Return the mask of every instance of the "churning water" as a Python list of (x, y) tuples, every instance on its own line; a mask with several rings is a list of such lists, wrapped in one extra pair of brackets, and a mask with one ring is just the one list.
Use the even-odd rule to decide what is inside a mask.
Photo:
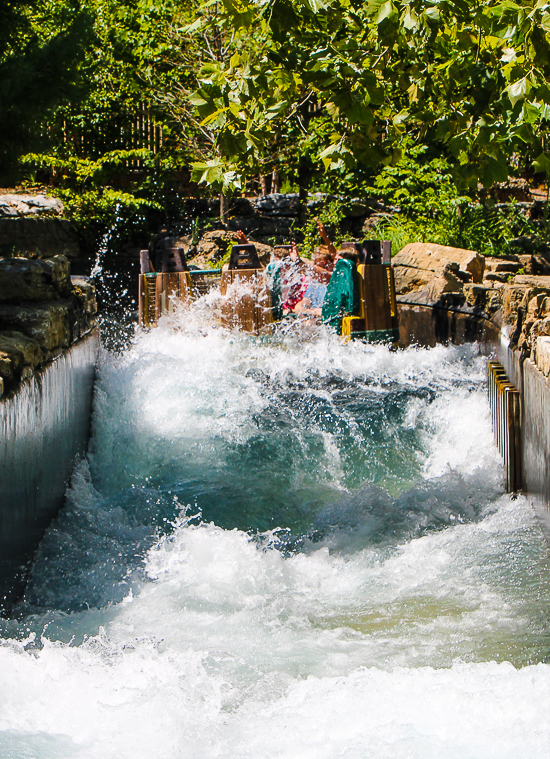
[(384, 347), (341, 343), (335, 336), (292, 333), (264, 340), (200, 325), (189, 312), (136, 339), (122, 355), (105, 354), (100, 368), (90, 454), (76, 468), (65, 508), (44, 537), (26, 594), (14, 619), (2, 621), (0, 644), (0, 758), (161, 759), (252, 757), (428, 759), (547, 759), (550, 750), (549, 569), (547, 548), (527, 502), (504, 495), (502, 466), (493, 445), (485, 389), (485, 362), (471, 347), (391, 352)]

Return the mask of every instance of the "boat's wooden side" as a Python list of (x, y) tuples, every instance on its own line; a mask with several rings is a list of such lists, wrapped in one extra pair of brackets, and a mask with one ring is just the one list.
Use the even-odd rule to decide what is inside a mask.
[(252, 269), (241, 269), (239, 270), (229, 270), (222, 273), (221, 286), (221, 294), (226, 298), (222, 306), (222, 325), (230, 329), (237, 328), (250, 333), (261, 334), (268, 330), (273, 322), (271, 296), (262, 270)]

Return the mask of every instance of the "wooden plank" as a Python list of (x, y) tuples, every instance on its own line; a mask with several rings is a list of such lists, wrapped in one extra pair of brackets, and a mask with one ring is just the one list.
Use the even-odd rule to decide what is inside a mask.
[(165, 275), (166, 278), (165, 283), (165, 289), (163, 294), (164, 300), (164, 307), (169, 313), (173, 313), (174, 301), (179, 298), (179, 277), (178, 272), (172, 272)]
[(179, 272), (177, 276), (178, 276), (179, 285), (178, 296), (181, 302), (189, 302), (191, 299), (191, 292), (192, 290), (190, 273), (186, 272)]
[(267, 283), (264, 277), (258, 277), (256, 286), (257, 290), (256, 317), (256, 331), (260, 334), (266, 332), (273, 321), (271, 294), (267, 286)]
[(388, 285), (386, 266), (382, 265), (368, 265), (364, 267), (364, 302), (366, 329), (368, 331), (380, 331), (392, 329), (390, 298)]
[(141, 326), (144, 324), (145, 290), (145, 278), (144, 274), (139, 274), (138, 297), (138, 322)]
[(221, 289), (222, 295), (227, 296), (230, 285), (247, 284), (244, 292), (232, 294), (222, 306), (221, 323), (228, 328), (236, 328), (256, 334), (259, 328), (258, 303), (259, 288), (263, 283), (259, 282), (255, 268), (245, 270), (230, 270), (222, 272)]
[(167, 275), (166, 274), (158, 273), (156, 277), (155, 300), (155, 321), (158, 321), (163, 311), (163, 302), (162, 293), (164, 292), (165, 286), (164, 279)]
[(141, 274), (143, 274), (151, 272), (151, 264), (148, 250), (140, 250), (140, 268)]
[(251, 333), (256, 332), (256, 321), (255, 317), (256, 305), (255, 298), (253, 293), (246, 293), (241, 296), (236, 305), (236, 314), (237, 326), (244, 331)]

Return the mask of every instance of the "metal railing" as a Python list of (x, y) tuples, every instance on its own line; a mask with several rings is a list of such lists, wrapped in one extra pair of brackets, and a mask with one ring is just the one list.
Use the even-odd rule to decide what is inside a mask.
[(521, 420), (520, 393), (509, 381), (503, 366), (498, 362), (491, 360), (488, 364), (488, 389), (492, 423), (496, 444), (504, 460), (506, 475), (506, 486), (507, 492), (516, 492), (521, 490), (522, 484), (521, 461)]

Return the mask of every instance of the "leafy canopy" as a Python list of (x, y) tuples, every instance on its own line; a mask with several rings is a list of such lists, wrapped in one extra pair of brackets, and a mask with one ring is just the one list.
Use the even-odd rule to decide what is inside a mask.
[(550, 115), (550, 5), (540, 0), (489, 0), (480, 3), (467, 0), (222, 0), (211, 14), (212, 3), (206, 3), (186, 31), (194, 36), (216, 28), (232, 35), (231, 50), (225, 59), (207, 63), (199, 73), (200, 85), (190, 98), (203, 126), (215, 132), (215, 140), (209, 158), (194, 164), (194, 177), (199, 181), (224, 188), (238, 188), (245, 179), (274, 164), (296, 161), (296, 156), (308, 154), (313, 165), (337, 173), (399, 162), (404, 135), (435, 146), (452, 159), (455, 180), (471, 188), (479, 180), (487, 187), (508, 177), (511, 159), (519, 155), (526, 165), (550, 173), (549, 119)]

